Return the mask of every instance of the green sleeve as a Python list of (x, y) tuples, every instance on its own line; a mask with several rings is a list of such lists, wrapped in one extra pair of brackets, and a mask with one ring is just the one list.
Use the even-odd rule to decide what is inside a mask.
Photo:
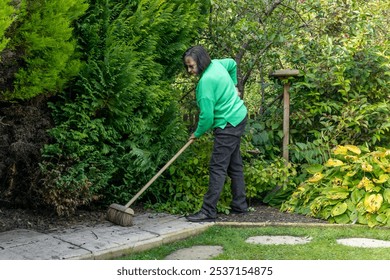
[(234, 83), (234, 85), (237, 85), (238, 81), (237, 80), (237, 65), (235, 60), (230, 58), (225, 58), (227, 59), (220, 59), (218, 60), (224, 67), (228, 72)]
[(197, 139), (213, 126), (214, 120), (214, 106), (213, 101), (207, 98), (203, 98), (199, 100), (198, 101), (198, 105), (200, 109), (199, 119), (197, 128), (194, 134)]

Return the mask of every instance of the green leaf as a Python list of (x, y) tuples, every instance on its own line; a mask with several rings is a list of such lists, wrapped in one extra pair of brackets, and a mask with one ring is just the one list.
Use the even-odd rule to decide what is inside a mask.
[(367, 214), (363, 214), (359, 213), (358, 218), (358, 223), (361, 224), (367, 224), (368, 222), (366, 215)]
[(377, 220), (377, 216), (379, 215), (374, 214), (371, 214), (367, 215), (367, 222), (368, 226), (372, 228), (373, 227), (377, 226), (380, 223)]
[[(341, 215), (345, 213), (347, 209), (348, 208), (347, 203), (343, 202), (341, 204), (341, 202), (337, 204), (332, 208), (331, 214), (333, 217)], [(348, 219), (349, 221), (349, 218)]]
[(383, 193), (383, 197), (386, 202), (389, 203), (390, 203), (390, 189), (388, 188), (386, 188)]
[(382, 213), (383, 214), (379, 214), (376, 218), (376, 220), (382, 224), (385, 224), (386, 223), (388, 218), (387, 215), (386, 215)]
[(356, 223), (358, 219), (358, 214), (359, 214), (357, 210), (356, 209), (352, 211), (351, 212), (349, 216), (350, 219), (352, 223)]
[(349, 191), (345, 189), (341, 188), (329, 188), (326, 190), (324, 190), (324, 195), (325, 193), (326, 197), (332, 200), (346, 199), (349, 195)]
[(351, 198), (352, 202), (354, 202), (356, 204), (362, 199), (364, 195), (364, 191), (363, 190), (355, 189), (351, 194)]
[(350, 218), (345, 212), (344, 214), (337, 216), (334, 217), (335, 220), (337, 224), (347, 224), (351, 222)]
[(313, 164), (309, 166), (306, 169), (307, 172), (311, 174), (320, 173), (322, 172), (324, 168), (323, 165), (319, 164)]

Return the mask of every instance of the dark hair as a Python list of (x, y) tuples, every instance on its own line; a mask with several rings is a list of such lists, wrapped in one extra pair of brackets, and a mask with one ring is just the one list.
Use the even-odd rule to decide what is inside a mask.
[(199, 46), (193, 46), (187, 49), (183, 55), (182, 58), (185, 67), (186, 67), (185, 60), (185, 58), (189, 56), (190, 57), (197, 63), (198, 71), (198, 75), (201, 75), (206, 68), (208, 67), (211, 62), (211, 59), (208, 53), (203, 47), (198, 45)]

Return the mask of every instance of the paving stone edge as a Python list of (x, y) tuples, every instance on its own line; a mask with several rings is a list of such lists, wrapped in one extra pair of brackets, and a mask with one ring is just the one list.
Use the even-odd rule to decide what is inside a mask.
[(151, 239), (138, 242), (133, 245), (124, 245), (97, 252), (89, 253), (75, 258), (71, 258), (68, 260), (104, 260), (118, 258), (129, 254), (134, 253), (145, 251), (162, 245), (176, 241), (182, 240), (199, 234), (203, 232), (210, 227), (214, 225), (214, 223), (204, 223), (195, 228), (188, 228), (166, 234), (161, 235)]

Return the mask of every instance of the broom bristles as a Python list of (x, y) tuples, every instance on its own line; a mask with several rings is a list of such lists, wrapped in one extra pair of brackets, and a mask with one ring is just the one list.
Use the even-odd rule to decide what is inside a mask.
[(127, 208), (125, 212), (121, 209), (117, 209), (123, 206), (117, 207), (117, 205), (111, 205), (107, 212), (106, 219), (115, 224), (126, 227), (128, 226), (132, 226), (133, 224), (133, 216), (134, 212), (131, 208)]

